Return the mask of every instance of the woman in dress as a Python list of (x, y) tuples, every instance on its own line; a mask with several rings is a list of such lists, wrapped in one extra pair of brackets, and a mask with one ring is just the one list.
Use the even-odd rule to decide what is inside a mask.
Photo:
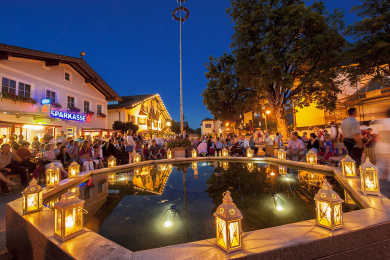
[(89, 142), (85, 140), (84, 142), (83, 140), (82, 146), (79, 153), (79, 157), (80, 157), (79, 161), (83, 167), (83, 171), (92, 170), (94, 169), (93, 163), (92, 150), (91, 150)]

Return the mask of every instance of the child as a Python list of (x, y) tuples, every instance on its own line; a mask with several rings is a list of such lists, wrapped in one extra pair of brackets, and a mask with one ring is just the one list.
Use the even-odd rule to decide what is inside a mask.
[(330, 157), (334, 156), (333, 146), (331, 140), (330, 141), (330, 136), (329, 134), (325, 134), (324, 137), (325, 140), (324, 145), (324, 151), (317, 154), (319, 156), (318, 159), (323, 163), (329, 159)]

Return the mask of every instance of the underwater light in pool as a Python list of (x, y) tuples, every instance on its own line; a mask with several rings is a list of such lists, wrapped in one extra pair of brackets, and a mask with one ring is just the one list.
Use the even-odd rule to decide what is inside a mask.
[(167, 220), (164, 224), (164, 226), (168, 228), (172, 226), (172, 222), (168, 220), (168, 222)]
[(283, 207), (282, 206), (278, 206), (275, 208), (279, 211), (282, 211), (283, 209)]

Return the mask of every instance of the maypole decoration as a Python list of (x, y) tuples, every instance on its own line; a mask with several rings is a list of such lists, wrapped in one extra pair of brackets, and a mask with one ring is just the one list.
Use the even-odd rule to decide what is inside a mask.
[[(177, 0), (180, 2), (180, 6), (175, 9), (172, 13), (173, 19), (179, 21), (180, 23), (180, 114), (181, 128), (181, 132), (183, 132), (183, 119), (184, 121), (183, 112), (183, 102), (182, 83), (182, 47), (181, 34), (182, 28), (181, 30), (182, 24), (182, 22), (186, 21), (188, 19), (189, 15), (189, 10), (186, 8), (182, 6), (182, 2), (184, 2), (187, 0)], [(182, 16), (182, 12), (185, 12), (186, 14), (184, 18)], [(179, 17), (176, 16), (176, 13), (179, 12)]]

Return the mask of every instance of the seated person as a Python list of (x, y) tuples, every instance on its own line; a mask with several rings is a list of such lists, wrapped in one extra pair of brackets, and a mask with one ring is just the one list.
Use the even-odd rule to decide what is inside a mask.
[(95, 169), (97, 169), (104, 168), (102, 152), (100, 147), (98, 143), (97, 143), (93, 145), (92, 152), (92, 156), (94, 160), (93, 161), (95, 164)]
[(86, 141), (83, 141), (81, 149), (80, 147), (79, 157), (80, 157), (79, 161), (83, 167), (83, 171), (94, 170), (93, 160), (94, 160), (92, 156), (92, 151), (90, 147), (89, 141), (85, 140)]
[(308, 140), (307, 151), (312, 150), (317, 153), (319, 152), (319, 149), (320, 143), (315, 133), (311, 133), (310, 135), (310, 139), (309, 142)]
[(149, 159), (154, 159), (152, 160), (160, 159), (162, 158), (159, 147), (157, 145), (157, 141), (155, 140), (152, 141), (152, 145), (149, 149)]
[(254, 135), (252, 134), (249, 141), (249, 147), (254, 151), (254, 155), (257, 155), (259, 148), (260, 147), (257, 147), (254, 139)]
[(197, 148), (199, 156), (204, 156), (208, 155), (207, 144), (206, 140), (203, 140), (198, 146)]
[(16, 174), (20, 175), (20, 178), (23, 186), (26, 187), (28, 184), (26, 172), (25, 168), (13, 162), (11, 162), (12, 160), (21, 163), (22, 159), (16, 154), (15, 154), (11, 152), (10, 153), (11, 145), (6, 143), (1, 145), (0, 158), (0, 170), (1, 174), (0, 179), (0, 183), (3, 193), (7, 194), (10, 193), (9, 187), (7, 186), (15, 185), (15, 183), (11, 181), (10, 181), (5, 177), (9, 174)]
[(274, 156), (274, 140), (272, 140), (272, 139), (269, 135), (269, 133), (265, 133), (265, 140), (264, 138), (265, 146), (265, 156)]
[(317, 154), (319, 159), (322, 163), (324, 163), (332, 156), (334, 156), (334, 154), (332, 142), (330, 139), (330, 135), (329, 134), (325, 134), (324, 137), (325, 140), (324, 145), (324, 151)]
[(242, 147), (241, 146), (239, 142), (236, 142), (233, 138), (232, 140), (232, 144), (229, 148), (228, 146), (229, 152), (230, 154), (235, 156), (240, 155), (244, 154), (243, 153)]
[(62, 142), (57, 142), (56, 144), (56, 148), (54, 150), (56, 157), (60, 152), (60, 147), (63, 145)]
[(67, 174), (67, 173), (64, 168), (62, 163), (58, 160), (56, 160), (56, 157), (54, 151), (54, 145), (49, 143), (45, 145), (45, 151), (43, 155), (43, 159), (47, 162), (46, 163), (45, 167), (46, 169), (50, 167), (53, 162), (56, 168), (57, 166), (60, 170), (61, 174), (61, 178), (64, 179)]
[(67, 147), (64, 145), (62, 145), (59, 150), (59, 152), (56, 156), (56, 159), (60, 161), (63, 165), (70, 162), (70, 156), (67, 151)]
[(246, 154), (246, 151), (249, 147), (249, 143), (246, 139), (244, 135), (241, 135), (239, 140), (238, 142), (241, 147), (242, 153), (242, 154), (245, 158)]
[(298, 156), (298, 161), (299, 161), (303, 158), (304, 154), (305, 145), (301, 139), (298, 139), (298, 134), (297, 132), (293, 132), (291, 136), (291, 140), (289, 142), (287, 147), (286, 156), (291, 160), (294, 155)]
[(21, 146), (16, 153), (22, 160), (23, 161), (19, 164), (22, 166), (28, 168), (30, 168), (30, 172), (33, 172), (36, 168), (36, 164), (30, 161), (31, 158), (35, 156), (29, 151), (30, 142), (23, 142)]
[(215, 144), (215, 149), (217, 153), (217, 156), (222, 149), (223, 149), (223, 145), (219, 137), (217, 137), (217, 140)]
[(210, 156), (214, 155), (215, 146), (214, 142), (214, 138), (212, 137), (210, 137), (207, 142), (207, 147), (208, 153)]

